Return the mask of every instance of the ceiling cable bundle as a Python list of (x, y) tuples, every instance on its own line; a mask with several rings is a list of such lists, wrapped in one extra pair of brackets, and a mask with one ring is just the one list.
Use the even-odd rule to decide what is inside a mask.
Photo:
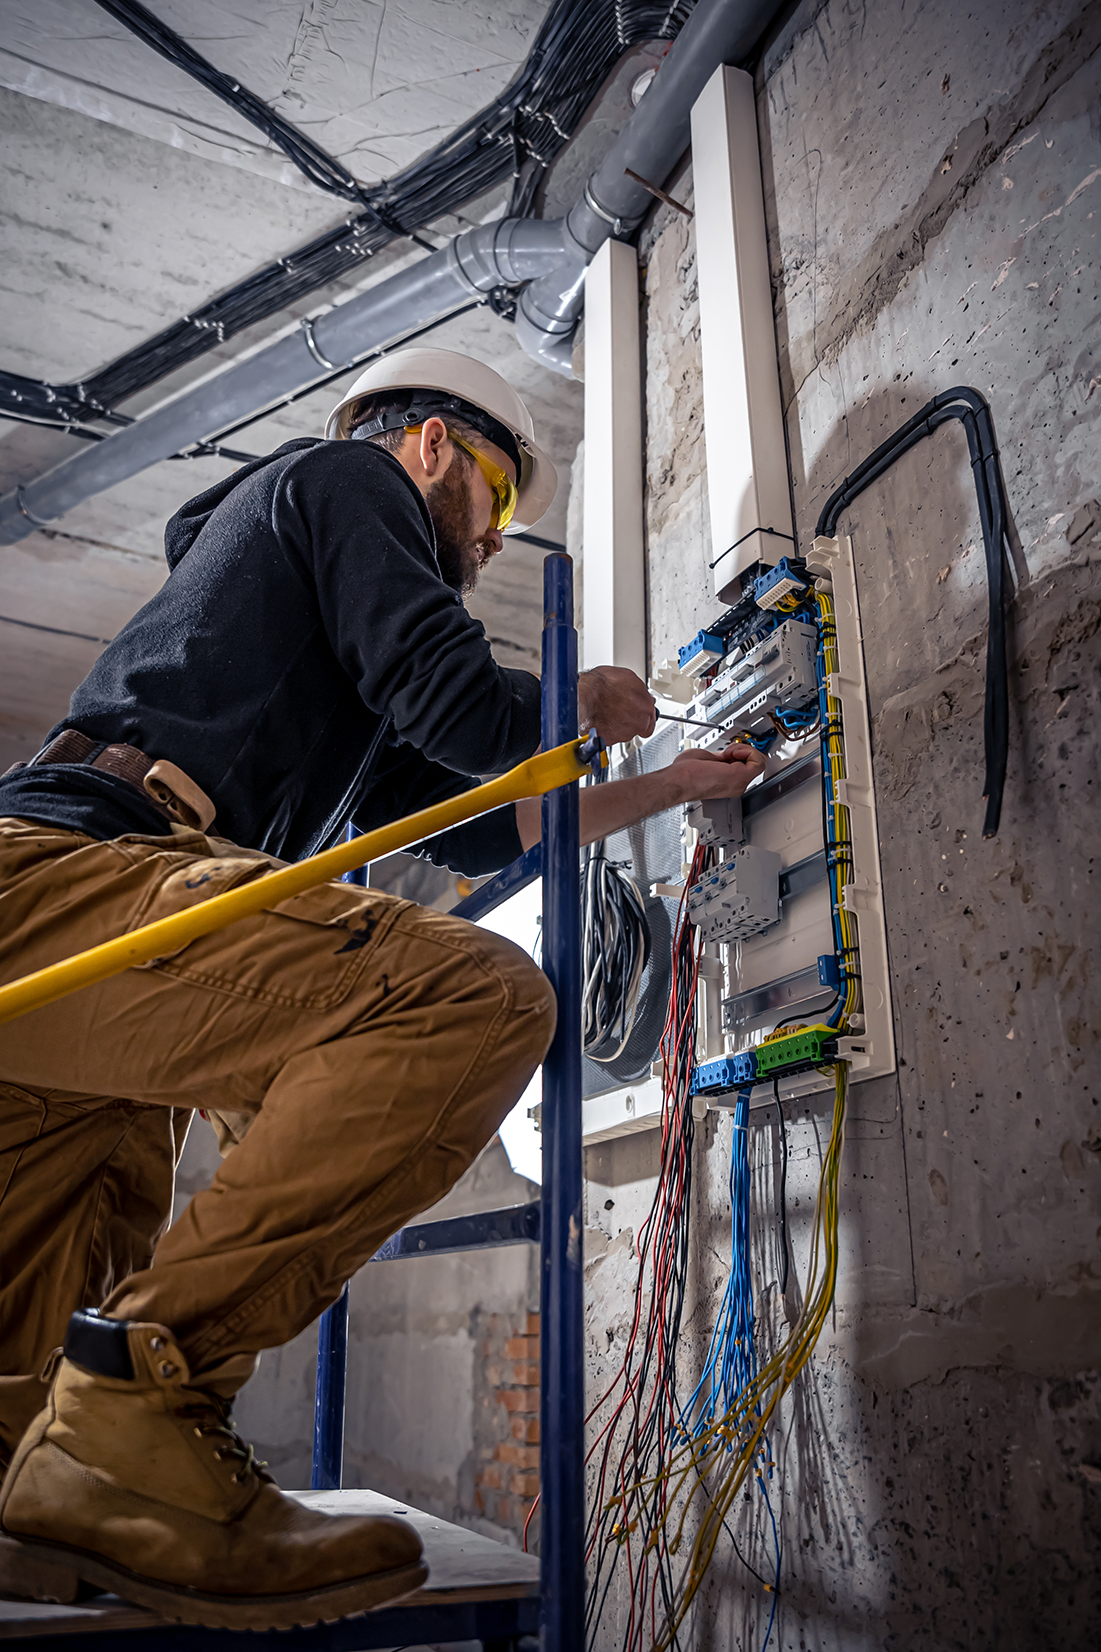
[(649, 0), (554, 0), (524, 64), (504, 92), (416, 162), (382, 182), (364, 185), (320, 146), (228, 74), (218, 69), (136, 0), (98, 0), (111, 15), (263, 131), (316, 186), (353, 204), (357, 210), (344, 222), (262, 268), (98, 370), (70, 383), (52, 384), (0, 370), (0, 414), (71, 431), (82, 421), (110, 418), (119, 403), (245, 330), (341, 278), (358, 279), (365, 261), (398, 238), (409, 237), (436, 251), (415, 232), (476, 200), (511, 177), (513, 185), (508, 215), (529, 216), (547, 169), (570, 140), (590, 103), (626, 50), (650, 41), (676, 39), (696, 0), (657, 4)]

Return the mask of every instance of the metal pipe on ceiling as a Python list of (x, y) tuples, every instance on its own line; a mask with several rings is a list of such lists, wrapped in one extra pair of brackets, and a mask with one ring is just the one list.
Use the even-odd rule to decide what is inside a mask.
[(516, 323), (518, 340), (527, 352), (558, 373), (571, 376), (572, 341), (583, 307), (585, 270), (593, 255), (607, 238), (629, 236), (649, 208), (653, 197), (625, 174), (628, 168), (660, 186), (688, 145), (691, 107), (719, 63), (744, 59), (779, 8), (778, 0), (700, 0), (629, 121), (564, 220), (506, 219), (461, 233), (447, 247), (382, 282), (187, 391), (108, 438), (86, 448), (0, 499), (0, 543), (15, 543), (87, 499), (317, 381), (322, 361), (351, 364), (499, 286), (523, 287)]
[(526, 351), (556, 371), (571, 377), (572, 342), (584, 304), (584, 270), (606, 239), (630, 237), (654, 202), (649, 192), (628, 175), (628, 170), (661, 187), (689, 144), (692, 107), (716, 68), (723, 63), (739, 64), (745, 60), (781, 7), (777, 0), (700, 0), (638, 105), (564, 220), (565, 259), (526, 287), (520, 298), (516, 326), (518, 339)]

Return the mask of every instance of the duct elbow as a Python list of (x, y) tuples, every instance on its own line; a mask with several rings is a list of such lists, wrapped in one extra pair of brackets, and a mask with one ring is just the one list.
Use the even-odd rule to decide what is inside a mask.
[(563, 227), (560, 220), (508, 218), (461, 233), (452, 244), (454, 267), (476, 292), (485, 293), (498, 286), (518, 286), (545, 276), (560, 264), (564, 255)]
[(573, 378), (572, 360), (574, 339), (577, 326), (575, 321), (566, 332), (551, 332), (538, 320), (534, 320), (525, 313), (521, 304), (516, 316), (515, 329), (517, 340), (526, 353), (553, 371), (568, 378)]

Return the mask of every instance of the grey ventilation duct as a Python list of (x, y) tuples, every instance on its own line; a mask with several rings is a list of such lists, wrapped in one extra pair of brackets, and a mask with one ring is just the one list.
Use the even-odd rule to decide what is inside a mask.
[(448, 246), (177, 397), (120, 432), (76, 454), (0, 500), (0, 543), (13, 543), (104, 490), (304, 388), (319, 377), (319, 367), (353, 363), (499, 286), (522, 287), (516, 333), (524, 349), (555, 371), (569, 375), (573, 336), (582, 311), (585, 267), (606, 239), (630, 234), (653, 202), (648, 192), (625, 175), (627, 167), (660, 186), (688, 145), (691, 108), (718, 64), (743, 61), (779, 8), (778, 0), (700, 0), (634, 113), (565, 220), (507, 219), (463, 233)]

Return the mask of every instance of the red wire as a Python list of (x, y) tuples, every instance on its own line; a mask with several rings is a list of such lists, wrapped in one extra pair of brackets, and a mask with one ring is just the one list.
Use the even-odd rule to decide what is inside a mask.
[[(641, 1494), (638, 1449), (640, 1434), (654, 1418), (659, 1460), (667, 1455), (669, 1421), (663, 1402), (672, 1373), (667, 1370), (668, 1345), (661, 1331), (666, 1299), (675, 1277), (677, 1258), (676, 1234), (684, 1213), (689, 1161), (683, 1129), (684, 1109), (676, 1106), (680, 1074), (694, 1059), (695, 1003), (698, 988), (699, 936), (689, 941), (691, 962), (686, 994), (675, 977), (660, 1044), (664, 1064), (660, 1170), (654, 1201), (638, 1237), (639, 1274), (630, 1331), (619, 1370), (585, 1418), (589, 1424), (621, 1389), (617, 1403), (590, 1445), (587, 1462), (604, 1442), (596, 1490), (598, 1511), (605, 1506), (609, 1472), (620, 1491), (619, 1519), (626, 1555), (630, 1601), (626, 1648), (642, 1652), (647, 1596), (652, 1633), (656, 1636), (657, 1593), (662, 1567), (669, 1557), (662, 1539), (636, 1557), (628, 1527)], [(684, 944), (687, 888), (699, 878), (705, 856), (698, 847), (678, 912), (673, 947), (675, 961)], [(627, 1438), (613, 1469), (613, 1441), (624, 1416), (631, 1416)], [(654, 1528), (661, 1532), (668, 1501), (668, 1488), (660, 1488), (657, 1499), (659, 1519)], [(643, 1345), (651, 1353), (636, 1367), (635, 1353), (644, 1324)], [(599, 1521), (587, 1550), (587, 1560), (601, 1537)], [(650, 1288), (644, 1310), (648, 1271)], [(641, 1391), (645, 1374), (648, 1392)]]
[(535, 1498), (525, 1520), (522, 1538), (522, 1546), (523, 1552), (528, 1553), (528, 1532), (531, 1521), (539, 1505), (541, 1498), (541, 1492)]

